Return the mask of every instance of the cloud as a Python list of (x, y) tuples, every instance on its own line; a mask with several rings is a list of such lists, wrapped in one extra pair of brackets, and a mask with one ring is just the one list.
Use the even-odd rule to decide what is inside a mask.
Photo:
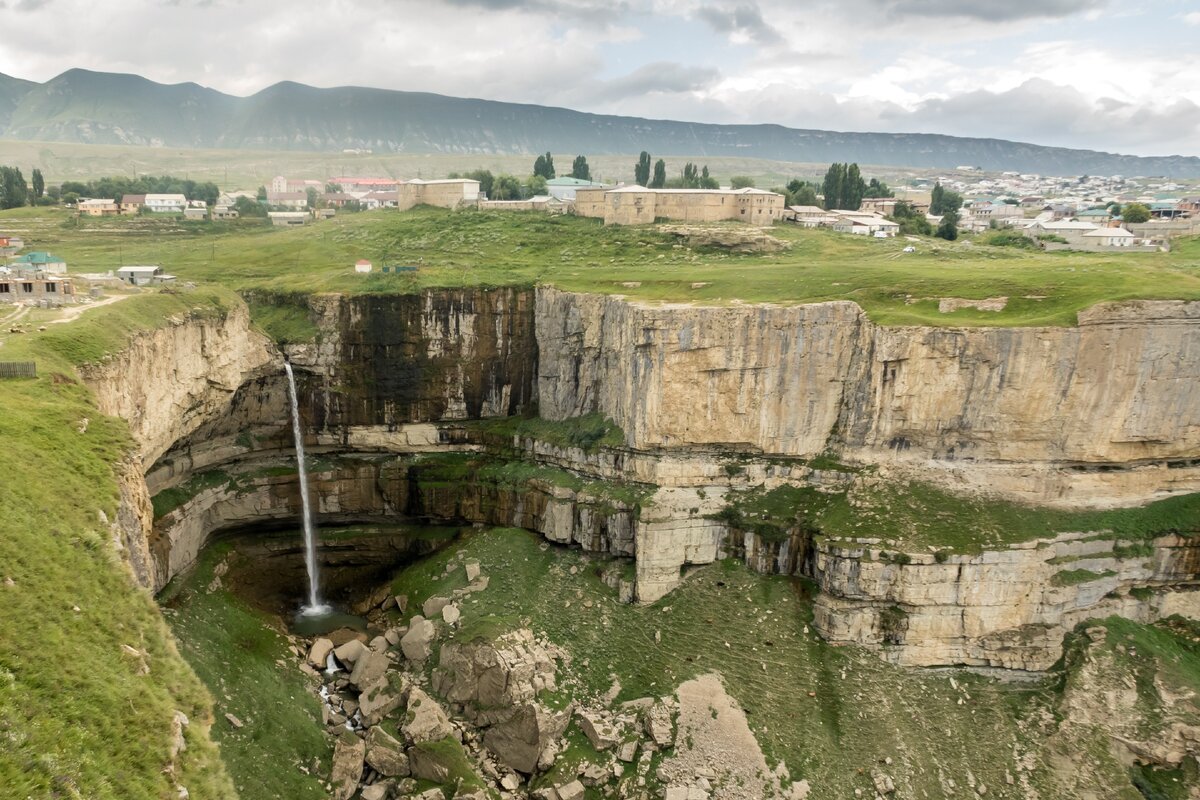
[(1192, 25), (1200, 26), (1200, 11), (1184, 14), (1182, 18), (1187, 24)]
[(960, 18), (988, 22), (1003, 22), (1032, 19), (1059, 18), (1102, 9), (1108, 4), (1106, 0), (1007, 0), (1003, 2), (964, 2), (960, 0), (872, 0), (893, 19), (908, 17)]
[(644, 97), (652, 95), (696, 92), (712, 86), (719, 77), (719, 71), (709, 67), (690, 66), (671, 62), (658, 62), (645, 65), (622, 77), (603, 82), (594, 92), (596, 102), (608, 103), (634, 97)]
[(722, 9), (709, 5), (703, 6), (696, 11), (696, 16), (708, 24), (717, 32), (764, 45), (778, 45), (784, 43), (784, 38), (775, 28), (765, 21), (759, 8), (754, 4), (744, 3), (730, 9)]

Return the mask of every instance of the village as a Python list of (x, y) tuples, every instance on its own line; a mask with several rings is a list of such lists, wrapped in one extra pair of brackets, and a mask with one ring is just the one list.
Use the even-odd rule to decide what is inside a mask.
[[(1019, 173), (983, 174), (965, 166), (944, 175), (910, 181), (884, 197), (863, 197), (846, 204), (855, 208), (825, 208), (825, 196), (813, 191), (808, 196), (815, 204), (788, 203), (793, 194), (787, 189), (761, 189), (746, 185), (713, 188), (647, 186), (631, 183), (609, 183), (569, 176), (545, 178), (537, 186), (543, 192), (522, 199), (490, 199), (479, 177), (451, 177), (407, 180), (378, 176), (341, 176), (326, 180), (277, 176), (257, 191), (220, 192), (213, 203), (181, 193), (132, 193), (106, 198), (78, 197), (73, 206), (78, 218), (152, 216), (177, 218), (182, 224), (234, 220), (250, 215), (277, 227), (303, 226), (331, 218), (341, 212), (392, 210), (400, 213), (420, 206), (481, 211), (565, 214), (600, 220), (606, 225), (648, 225), (667, 221), (693, 224), (739, 222), (758, 227), (789, 225), (881, 239), (905, 236), (912, 252), (921, 239), (913, 231), (954, 239), (958, 235), (1008, 230), (1017, 235), (994, 243), (1025, 242), (1025, 246), (1054, 250), (1141, 252), (1169, 250), (1171, 238), (1200, 232), (1200, 195), (1186, 195), (1179, 184), (1121, 177), (1045, 177)], [(28, 248), (20, 236), (0, 234), (0, 303), (56, 307), (102, 296), (103, 288), (170, 285), (175, 279), (159, 265), (121, 265), (116, 271), (83, 275), (68, 274), (66, 263), (53, 253)], [(367, 273), (374, 269), (365, 259), (353, 265), (356, 272)], [(952, 216), (953, 237), (943, 235), (947, 215)], [(938, 209), (937, 196), (955, 198)]]

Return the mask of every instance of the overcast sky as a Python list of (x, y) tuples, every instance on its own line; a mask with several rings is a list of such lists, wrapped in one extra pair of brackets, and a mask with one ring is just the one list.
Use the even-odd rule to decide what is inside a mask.
[(192, 81), (238, 95), (252, 94), (280, 79), (320, 86), (360, 85), (563, 106), (586, 111), (710, 122), (766, 122), (820, 129), (929, 132), (999, 138), (1147, 155), (1200, 155), (1200, 0), (985, 0), (356, 0), (104, 0), (0, 0), (0, 72), (42, 82), (72, 67), (138, 73), (162, 82)]

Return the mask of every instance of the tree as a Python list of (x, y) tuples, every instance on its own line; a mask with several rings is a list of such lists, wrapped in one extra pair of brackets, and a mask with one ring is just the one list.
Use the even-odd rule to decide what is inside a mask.
[(900, 225), (899, 233), (907, 235), (932, 235), (933, 229), (925, 215), (918, 211), (911, 203), (901, 200), (895, 204), (891, 218)]
[(33, 198), (35, 201), (39, 200), (43, 197), (45, 189), (45, 182), (42, 173), (39, 168), (32, 169), (31, 177)]
[(533, 175), (541, 177), (547, 180), (555, 178), (555, 170), (553, 162), (553, 158), (550, 152), (547, 152), (543, 155), (539, 155), (534, 163), (533, 171)]
[(700, 188), (700, 177), (698, 169), (692, 162), (687, 162), (683, 168), (681, 184), (683, 188)]
[(0, 166), (0, 209), (6, 209), (22, 207), (28, 203), (29, 193), (25, 180), (19, 168)]
[(843, 185), (842, 208), (849, 210), (856, 210), (860, 209), (866, 186), (857, 163), (851, 163), (846, 170), (846, 175)]
[(862, 197), (867, 198), (889, 198), (894, 197), (893, 191), (883, 182), (875, 178), (871, 178)]
[(707, 165), (702, 168), (700, 179), (700, 188), (705, 189), (719, 189), (719, 183), (715, 178), (711, 177)]
[(575, 157), (572, 166), (571, 177), (581, 180), (591, 180), (590, 169), (585, 155), (579, 155)]
[(730, 185), (732, 189), (750, 188), (754, 188), (755, 184), (754, 180), (747, 176), (733, 176), (730, 180)]
[(653, 178), (649, 185), (649, 188), (663, 188), (666, 183), (666, 167), (664, 159), (660, 159), (654, 163), (654, 173)]
[(635, 166), (635, 183), (642, 186), (648, 186), (650, 181), (651, 163), (651, 157), (648, 152), (642, 151)]
[(265, 217), (267, 213), (266, 207), (261, 203), (246, 196), (242, 195), (237, 197), (232, 208), (237, 211), (240, 217)]
[[(344, 189), (341, 184), (335, 183), (327, 183), (325, 186), (325, 193), (342, 193)], [(455, 174), (451, 177), (457, 177)]]
[(534, 175), (529, 180), (525, 188), (525, 197), (530, 197), (547, 194), (547, 179), (541, 175)]
[[(256, 199), (259, 201), (257, 202), (266, 203), (268, 194), (265, 186), (260, 186), (256, 193)], [(64, 191), (66, 191), (67, 184), (64, 184)]]
[(825, 209), (829, 210), (842, 208), (843, 184), (845, 176), (845, 165), (838, 163), (834, 163), (828, 169), (822, 183)]
[(1139, 224), (1147, 222), (1151, 217), (1151, 211), (1147, 206), (1141, 203), (1132, 202), (1125, 205), (1121, 211), (1122, 220), (1127, 223)]
[(489, 197), (496, 200), (514, 200), (521, 199), (522, 191), (522, 186), (519, 180), (515, 176), (504, 174), (495, 177), (493, 185), (493, 194)]
[(956, 212), (961, 208), (963, 200), (961, 195), (955, 192), (947, 190), (938, 181), (932, 191), (931, 198), (930, 213), (934, 215), (942, 215), (948, 212)]
[(315, 187), (310, 186), (306, 190), (306, 205), (308, 209), (313, 209), (317, 208), (318, 202), (318, 193)]
[(958, 220), (958, 215), (956, 211), (946, 211), (943, 215), (934, 236), (950, 241), (957, 240), (958, 234), (957, 226)]

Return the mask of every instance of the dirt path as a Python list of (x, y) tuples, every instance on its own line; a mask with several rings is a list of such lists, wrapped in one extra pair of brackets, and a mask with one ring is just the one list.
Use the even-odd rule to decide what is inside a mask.
[(134, 295), (128, 294), (111, 296), (99, 301), (84, 305), (77, 305), (65, 308), (62, 316), (57, 319), (49, 321), (49, 324), (59, 324), (71, 322), (79, 316), (89, 310), (121, 301)]

